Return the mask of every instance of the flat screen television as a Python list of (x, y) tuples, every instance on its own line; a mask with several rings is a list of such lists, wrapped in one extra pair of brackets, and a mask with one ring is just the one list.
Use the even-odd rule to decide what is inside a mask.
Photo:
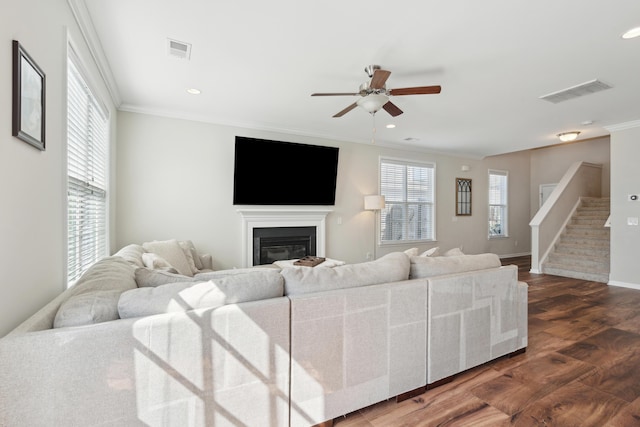
[(233, 205), (334, 205), (336, 188), (339, 148), (252, 138), (236, 136), (235, 145), (234, 181)]

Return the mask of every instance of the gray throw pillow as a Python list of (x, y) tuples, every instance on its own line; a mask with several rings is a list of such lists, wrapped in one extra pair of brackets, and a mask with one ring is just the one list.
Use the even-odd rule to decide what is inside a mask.
[(259, 271), (229, 276), (203, 282), (195, 282), (191, 281), (170, 283), (155, 287), (147, 287), (130, 290), (121, 295), (118, 304), (118, 310), (121, 318), (139, 317), (172, 312), (181, 312), (201, 308), (213, 308), (228, 304), (279, 297), (283, 297), (283, 278), (276, 269), (269, 271)]
[(348, 264), (331, 268), (320, 267), (284, 268), (280, 271), (285, 281), (285, 295), (295, 295), (323, 291), (363, 286), (407, 280), (409, 275), (410, 265), (409, 257), (404, 252), (393, 252), (373, 261), (355, 264)]
[(63, 302), (58, 310), (54, 319), (54, 328), (85, 325), (119, 319), (117, 306), (119, 298), (123, 292), (137, 287), (134, 277), (135, 267), (124, 259), (118, 256), (104, 258), (96, 263), (85, 272), (73, 287), (71, 296)]

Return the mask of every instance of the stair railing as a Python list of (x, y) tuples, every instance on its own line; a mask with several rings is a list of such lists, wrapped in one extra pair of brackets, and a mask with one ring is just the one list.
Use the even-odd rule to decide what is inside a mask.
[(602, 165), (585, 162), (577, 162), (571, 165), (558, 184), (533, 218), (530, 223), (532, 233), (531, 244), (531, 273), (542, 273), (542, 266), (576, 209), (580, 203), (580, 197), (601, 197), (601, 187)]

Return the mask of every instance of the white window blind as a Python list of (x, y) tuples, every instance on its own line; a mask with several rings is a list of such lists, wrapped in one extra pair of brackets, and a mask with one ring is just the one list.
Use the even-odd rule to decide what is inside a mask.
[(508, 204), (507, 200), (508, 180), (508, 171), (489, 170), (489, 225), (489, 237), (504, 237), (508, 236)]
[(67, 232), (68, 236), (67, 251), (67, 285), (71, 286), (83, 272), (99, 259), (107, 254), (107, 176), (109, 120), (81, 74), (78, 60), (71, 54), (68, 61), (68, 106), (67, 177)]
[(392, 159), (381, 159), (380, 166), (380, 193), (385, 196), (386, 207), (381, 211), (380, 220), (380, 240), (384, 242), (405, 241), (422, 241), (435, 239), (435, 165), (426, 163), (416, 163)]

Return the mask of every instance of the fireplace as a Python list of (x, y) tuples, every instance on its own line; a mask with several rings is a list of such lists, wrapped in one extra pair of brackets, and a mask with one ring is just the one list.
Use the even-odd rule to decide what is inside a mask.
[(316, 227), (312, 226), (306, 227), (279, 227), (253, 228), (253, 265), (259, 265), (270, 264), (278, 260), (298, 259), (308, 255), (316, 255)]
[[(236, 211), (242, 216), (242, 237), (243, 267), (249, 267), (258, 264), (267, 264), (274, 261), (268, 261), (268, 259), (295, 259), (306, 255), (325, 256), (326, 217), (333, 209), (327, 208), (311, 207), (307, 208), (303, 207), (290, 208), (266, 208), (240, 209)], [(283, 236), (290, 242), (274, 241), (266, 242), (270, 247), (268, 257), (260, 261), (254, 260), (256, 237), (263, 238), (254, 234), (254, 230), (269, 229), (292, 229), (291, 234)], [(309, 231), (306, 236), (300, 239), (292, 237), (303, 233), (297, 233), (304, 228), (313, 228), (313, 232)], [(305, 255), (296, 256), (301, 253), (304, 245)], [(274, 236), (265, 236), (269, 238)]]

